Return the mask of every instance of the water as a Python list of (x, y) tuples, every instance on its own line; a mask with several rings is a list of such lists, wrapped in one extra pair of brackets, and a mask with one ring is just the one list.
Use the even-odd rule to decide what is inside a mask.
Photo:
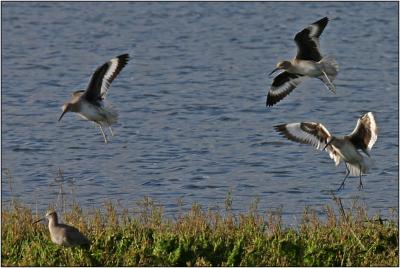
[[(223, 207), (228, 191), (232, 192), (233, 208), (244, 212), (257, 197), (260, 210), (281, 208), (289, 221), (301, 214), (305, 206), (321, 209), (332, 202), (329, 190), (337, 188), (345, 175), (345, 166), (336, 167), (326, 152), (314, 151), (311, 146), (295, 144), (279, 136), (272, 128), (277, 124), (302, 121), (320, 121), (335, 135), (341, 136), (352, 132), (358, 117), (367, 110), (375, 112), (380, 132), (372, 153), (376, 166), (364, 180), (364, 191), (358, 191), (358, 178), (349, 178), (345, 189), (338, 194), (348, 205), (355, 198), (367, 204), (370, 213), (390, 214), (390, 209), (398, 205), (398, 25), (397, 3), (319, 3), (315, 2), (293, 3), (256, 2), (252, 3), (177, 3), (43, 3), (3, 3), (2, 24), (2, 202), (6, 204), (13, 196), (42, 209), (58, 200), (59, 183), (54, 179), (59, 168), (64, 172), (64, 190), (69, 199), (74, 198), (84, 206), (100, 207), (105, 200), (117, 201), (128, 207), (147, 196), (164, 205), (168, 214), (176, 213), (180, 199), (186, 208), (195, 201), (206, 207)], [(293, 38), (297, 31), (326, 15), (332, 18), (321, 38), (322, 53), (335, 56), (340, 65), (336, 95), (332, 94), (316, 79), (307, 80), (276, 106), (267, 109), (265, 105), (266, 93), (272, 81), (266, 74), (272, 70), (278, 60), (289, 59), (297, 53)], [(99, 129), (69, 112), (59, 123), (60, 108), (73, 91), (84, 88), (94, 69), (112, 57), (129, 52), (133, 58), (112, 85), (107, 99), (120, 112), (120, 123), (113, 128), (116, 135), (105, 145)], [(9, 187), (8, 170), (12, 175), (12, 193)]]

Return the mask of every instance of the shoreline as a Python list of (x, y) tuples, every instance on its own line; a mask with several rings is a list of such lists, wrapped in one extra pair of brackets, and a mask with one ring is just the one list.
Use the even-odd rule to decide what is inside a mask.
[[(104, 209), (87, 210), (74, 203), (65, 211), (60, 211), (60, 221), (74, 226), (87, 236), (92, 243), (90, 248), (63, 248), (51, 242), (46, 224), (30, 224), (43, 215), (38, 215), (24, 204), (14, 201), (12, 206), (2, 208), (2, 266), (155, 266), (398, 266), (398, 224), (395, 212), (392, 219), (382, 219), (378, 214), (372, 217), (367, 215), (365, 208), (356, 205), (349, 208), (343, 208), (340, 198), (336, 198), (336, 208), (328, 205), (323, 216), (319, 215), (312, 209), (306, 207), (297, 226), (283, 226), (281, 213), (258, 213), (256, 204), (245, 213), (236, 213), (231, 210), (231, 204), (227, 198), (224, 210), (216, 211), (204, 209), (199, 204), (193, 204), (191, 209), (178, 215), (174, 220), (163, 215), (163, 207), (146, 197), (138, 208), (138, 214), (133, 214), (127, 209), (118, 210), (117, 204), (109, 203), (104, 205)], [(42, 211), (37, 214), (46, 213)]]

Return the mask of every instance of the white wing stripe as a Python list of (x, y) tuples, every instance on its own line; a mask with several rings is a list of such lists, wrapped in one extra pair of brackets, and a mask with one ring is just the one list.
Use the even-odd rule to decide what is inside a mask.
[(293, 79), (290, 80), (284, 83), (279, 86), (272, 86), (269, 92), (270, 94), (274, 96), (279, 95), (286, 92), (286, 91), (290, 90), (300, 84), (306, 77), (304, 76), (300, 76), (300, 77)]
[(286, 128), (289, 134), (297, 138), (298, 139), (302, 140), (305, 142), (310, 144), (320, 150), (326, 145), (325, 143), (321, 143), (319, 139), (315, 136), (307, 132), (303, 131), (300, 127), (300, 123), (291, 123), (293, 124), (288, 124), (287, 123)]
[(356, 126), (353, 131), (348, 135), (350, 136), (355, 135), (358, 131), (361, 123), (361, 119), (359, 118), (357, 122)]
[(335, 164), (335, 166), (338, 166), (340, 163), (341, 159), (340, 155), (335, 153), (332, 148), (332, 150), (330, 150), (326, 149), (330, 152), (329, 153), (330, 158), (334, 160)]
[(117, 58), (113, 58), (115, 59), (112, 59), (108, 62), (110, 63), (108, 69), (103, 78), (101, 89), (101, 95), (103, 96), (107, 93), (109, 86), (110, 88), (110, 84), (109, 80), (115, 72), (116, 71), (119, 64), (119, 59)]
[(112, 75), (112, 73), (113, 75), (116, 70), (118, 66), (119, 62), (120, 61), (117, 58), (111, 59), (110, 62), (111, 63), (106, 73), (104, 78), (107, 79), (107, 80), (111, 78)]
[(315, 37), (318, 32), (319, 28), (319, 26), (317, 25), (310, 25), (308, 28), (310, 31), (309, 37)]
[(377, 139), (377, 127), (376, 122), (374, 116), (371, 112), (368, 112), (367, 115), (369, 117), (370, 121), (370, 128), (371, 138), (367, 147), (370, 151), (371, 149), (375, 143)]
[[(320, 150), (324, 149), (327, 143), (321, 140), (327, 139), (326, 135), (331, 138), (329, 131), (321, 124), (310, 122), (305, 122), (303, 123), (292, 123), (284, 125), (278, 126), (277, 130), (283, 134), (289, 139), (298, 142), (310, 144)], [(334, 161), (336, 166), (340, 164), (341, 158), (339, 153), (336, 153), (335, 148), (331, 145), (326, 147), (325, 151), (329, 153), (330, 158)], [(304, 126), (306, 129), (310, 128), (311, 133), (302, 128), (301, 124), (308, 124)], [(318, 130), (318, 134), (314, 134), (313, 130)], [(318, 135), (323, 135), (321, 137)], [(322, 133), (319, 132), (322, 130)]]
[(368, 112), (360, 118), (358, 119), (356, 127), (354, 129), (348, 136), (357, 136), (360, 138), (364, 138), (357, 132), (359, 132), (361, 128), (366, 129), (368, 129), (368, 134), (363, 132), (364, 135), (370, 135), (370, 138), (368, 144), (366, 144), (367, 150), (371, 150), (377, 139), (377, 127), (376, 122), (374, 116), (372, 112)]

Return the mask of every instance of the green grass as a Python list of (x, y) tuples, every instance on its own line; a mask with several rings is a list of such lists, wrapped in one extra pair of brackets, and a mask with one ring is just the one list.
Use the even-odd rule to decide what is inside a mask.
[(156, 205), (146, 197), (140, 206), (140, 213), (134, 214), (126, 209), (117, 209), (110, 203), (105, 205), (103, 209), (85, 211), (76, 204), (64, 212), (61, 221), (76, 226), (93, 242), (90, 248), (64, 248), (51, 243), (46, 224), (30, 224), (43, 215), (36, 215), (26, 206), (15, 202), (2, 210), (2, 266), (9, 266), (398, 266), (398, 226), (395, 220), (382, 221), (368, 217), (363, 208), (355, 207), (345, 210), (338, 201), (339, 216), (332, 207), (327, 207), (323, 216), (317, 216), (311, 209), (305, 209), (302, 219), (296, 227), (285, 227), (279, 214), (269, 213), (261, 214), (253, 205), (246, 214), (233, 214), (229, 207), (230, 202), (225, 210), (217, 212), (203, 209), (198, 205), (193, 205), (190, 211), (181, 214), (174, 220), (164, 216), (162, 207)]

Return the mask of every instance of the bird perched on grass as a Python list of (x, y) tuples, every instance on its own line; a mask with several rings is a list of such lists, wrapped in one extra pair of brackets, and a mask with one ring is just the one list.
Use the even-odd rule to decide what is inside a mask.
[(38, 220), (33, 223), (34, 224), (43, 220), (46, 219), (48, 220), (48, 226), (50, 233), (51, 241), (58, 245), (67, 247), (86, 246), (90, 245), (90, 242), (87, 237), (82, 234), (79, 230), (72, 226), (64, 224), (58, 223), (58, 219), (56, 211), (48, 211), (45, 217)]

